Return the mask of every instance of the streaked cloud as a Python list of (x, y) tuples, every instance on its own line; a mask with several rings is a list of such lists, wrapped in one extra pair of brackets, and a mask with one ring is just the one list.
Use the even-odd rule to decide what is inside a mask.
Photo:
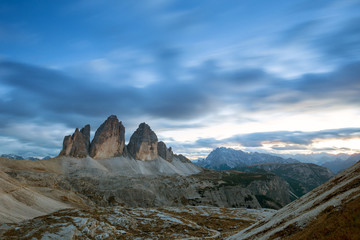
[[(0, 136), (3, 143), (0, 152), (54, 152), (58, 149), (64, 135), (72, 132), (74, 128), (90, 123), (93, 131), (109, 114), (116, 114), (125, 124), (128, 138), (139, 122), (148, 121), (157, 133), (182, 153), (192, 157), (201, 156), (219, 144), (231, 144), (250, 149), (285, 151), (298, 150), (360, 151), (340, 143), (338, 148), (331, 146), (330, 139), (356, 139), (359, 131), (360, 53), (359, 4), (355, 1), (292, 1), (271, 3), (267, 1), (169, 1), (81, 1), (60, 3), (43, 3), (41, 8), (28, 3), (2, 2), (3, 9), (0, 19), (0, 39), (5, 45), (0, 46)], [(329, 145), (314, 145), (316, 139), (327, 140)], [(23, 35), (24, 41), (11, 41)], [(36, 41), (31, 41), (31, 36), (36, 36)]]

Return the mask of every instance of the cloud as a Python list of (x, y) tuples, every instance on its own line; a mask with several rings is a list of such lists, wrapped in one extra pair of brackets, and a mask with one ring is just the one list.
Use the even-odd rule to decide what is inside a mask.
[[(211, 102), (202, 89), (195, 85), (175, 81), (155, 83), (139, 88), (128, 86), (115, 86), (109, 83), (70, 77), (61, 71), (10, 61), (2, 60), (0, 64), (0, 71), (2, 75), (2, 89), (6, 88), (7, 98), (0, 98), (0, 121), (4, 129), (9, 126), (11, 122), (24, 123), (51, 124), (60, 123), (72, 128), (88, 122), (98, 124), (107, 116), (114, 113), (118, 115), (120, 119), (124, 120), (147, 115), (159, 118), (178, 119), (194, 118), (211, 110)], [(6, 133), (11, 134), (11, 131)]]
[[(0, 72), (2, 76), (1, 88), (6, 90), (6, 98), (0, 98), (0, 122), (4, 128), (0, 135), (14, 137), (11, 131), (3, 132), (7, 128), (12, 126), (8, 123), (35, 123), (39, 125), (48, 124), (62, 124), (69, 128), (80, 127), (88, 123), (96, 127), (110, 114), (117, 114), (121, 120), (129, 122), (143, 116), (154, 119), (163, 119), (164, 123), (175, 120), (189, 122), (210, 116), (215, 116), (224, 108), (230, 108), (233, 112), (240, 111), (250, 112), (264, 111), (278, 111), (278, 109), (290, 109), (295, 107), (297, 111), (312, 101), (316, 101), (319, 106), (313, 106), (312, 111), (326, 107), (356, 106), (360, 100), (358, 93), (360, 89), (358, 78), (360, 74), (360, 63), (352, 63), (333, 72), (324, 74), (309, 74), (294, 80), (281, 79), (270, 74), (261, 69), (243, 68), (232, 70), (225, 70), (213, 63), (208, 62), (190, 70), (191, 78), (188, 82), (176, 79), (150, 82), (140, 88), (135, 86), (123, 85), (115, 85), (111, 83), (93, 79), (89, 80), (70, 76), (61, 71), (12, 61), (1, 60), (0, 65)], [(247, 147), (262, 147), (262, 141), (280, 141), (297, 144), (309, 144), (313, 138), (305, 138), (303, 133), (286, 132), (259, 133), (243, 136), (235, 136), (226, 140), (240, 143)], [(208, 139), (208, 146), (214, 146), (218, 143), (216, 139)], [(61, 134), (57, 132), (56, 137), (62, 138)], [(138, 123), (130, 123), (131, 128)], [(198, 142), (201, 146), (207, 144)], [(166, 60), (170, 56), (163, 56)]]
[[(360, 17), (356, 17), (348, 20), (344, 24), (339, 30), (330, 33), (320, 37), (320, 39), (316, 42), (316, 46), (320, 47), (324, 52), (326, 57), (334, 58), (336, 60), (340, 59), (347, 62), (355, 60), (359, 60), (360, 52)], [(360, 10), (360, 7), (357, 8)]]
[[(27, 5), (15, 4), (4, 13), (4, 22), (0, 23), (0, 42), (7, 43), (0, 48), (0, 55), (11, 57), (0, 60), (0, 136), (17, 140), (20, 146), (29, 142), (36, 132), (53, 145), (46, 145), (46, 141), (34, 141), (51, 149), (57, 144), (47, 132), (53, 132), (56, 139), (62, 139), (64, 134), (45, 126), (56, 126), (64, 131), (90, 123), (95, 129), (109, 114), (116, 114), (130, 128), (136, 127), (139, 121), (152, 121), (157, 126), (169, 129), (208, 127), (212, 123), (232, 123), (241, 118), (279, 113), (280, 117), (294, 113), (323, 113), (330, 109), (358, 109), (360, 98), (359, 78), (360, 74), (360, 24), (358, 12), (359, 4), (354, 1), (303, 1), (278, 4), (228, 1), (224, 4), (216, 1), (198, 1), (194, 2), (174, 1), (118, 1), (80, 0), (63, 5), (46, 4), (47, 12), (37, 7), (27, 9)], [(249, 147), (260, 147), (264, 141), (281, 141), (298, 146), (308, 146), (314, 137), (301, 132), (276, 131), (269, 133), (256, 133), (248, 135), (237, 135), (227, 139), (218, 139), (209, 137), (195, 142), (196, 146), (214, 147), (226, 140), (237, 142)], [(23, 12), (30, 13), (25, 16), (26, 24), (14, 22), (14, 16), (20, 16)], [(50, 26), (46, 22), (39, 24), (38, 17), (55, 20), (57, 26)], [(33, 48), (28, 48), (32, 35), (34, 39)], [(46, 65), (57, 66), (57, 70), (51, 69)], [(268, 6), (273, 7), (272, 11), (268, 12)], [(21, 43), (21, 38), (28, 44)], [(187, 147), (192, 148), (190, 142)]]
[[(261, 147), (267, 143), (271, 143), (275, 145), (271, 148), (278, 150), (283, 150), (306, 149), (310, 145), (316, 140), (335, 139), (342, 139), (360, 137), (360, 128), (345, 128), (341, 129), (333, 129), (309, 132), (297, 131), (284, 131), (266, 132), (262, 132), (246, 134), (235, 135), (229, 138), (223, 139), (206, 138), (198, 139), (192, 146), (197, 148), (202, 147), (212, 148), (224, 145), (225, 144), (237, 144), (242, 146), (251, 148), (256, 147)], [(289, 146), (280, 146), (275, 144), (285, 144)], [(191, 146), (191, 143), (186, 146)]]

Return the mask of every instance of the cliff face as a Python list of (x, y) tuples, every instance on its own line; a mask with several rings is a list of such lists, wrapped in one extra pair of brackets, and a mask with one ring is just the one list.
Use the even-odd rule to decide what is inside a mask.
[(90, 152), (90, 156), (95, 159), (99, 159), (115, 157), (120, 156), (124, 153), (125, 143), (125, 127), (120, 123), (115, 115), (111, 115), (97, 130), (95, 134), (94, 138), (91, 143)]
[(63, 141), (63, 148), (59, 155), (62, 156), (69, 156), (78, 158), (82, 158), (87, 157), (89, 153), (90, 141), (90, 125), (87, 125), (79, 131), (77, 127), (73, 135), (65, 136), (65, 137)]
[(310, 163), (291, 163), (287, 164), (271, 163), (264, 163), (266, 164), (261, 164), (244, 167), (237, 168), (237, 170), (248, 172), (266, 172), (273, 173), (280, 177), (284, 180), (289, 184), (292, 191), (297, 197), (301, 196), (324, 183), (333, 177), (334, 175), (329, 169)]
[(170, 162), (173, 160), (174, 156), (173, 151), (172, 153), (172, 148), (167, 148), (165, 143), (161, 141), (159, 142), (158, 143), (158, 152), (159, 156), (166, 160)]
[(133, 133), (127, 146), (125, 144), (125, 128), (115, 115), (111, 115), (107, 119), (97, 130), (93, 139), (90, 145), (90, 125), (87, 125), (81, 130), (76, 129), (75, 133), (71, 136), (65, 136), (63, 144), (63, 148), (59, 155), (60, 156), (67, 156), (77, 158), (84, 158), (89, 156), (95, 159), (104, 159), (122, 156), (144, 161), (157, 159), (160, 157), (170, 162), (172, 162), (175, 156), (185, 162), (191, 162), (186, 157), (174, 154), (171, 147), (167, 148), (166, 144), (162, 141), (158, 142), (158, 139), (154, 131), (151, 130), (150, 126), (145, 123), (141, 123), (136, 131)]
[(138, 128), (133, 134), (130, 139), (128, 146), (127, 145), (128, 152), (130, 156), (137, 160), (153, 160), (159, 157), (158, 150), (158, 139), (155, 133), (151, 130), (150, 126), (145, 123), (141, 123)]
[(289, 184), (277, 176), (273, 176), (266, 181), (254, 181), (250, 183), (247, 187), (247, 189), (254, 194), (257, 198), (262, 207), (277, 209), (279, 209), (292, 201), (291, 196)]

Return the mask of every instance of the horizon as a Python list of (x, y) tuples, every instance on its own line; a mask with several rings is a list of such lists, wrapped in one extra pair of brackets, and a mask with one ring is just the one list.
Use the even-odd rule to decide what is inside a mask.
[(0, 153), (27, 156), (57, 156), (61, 150), (63, 138), (86, 124), (91, 124), (91, 137), (108, 116), (115, 114), (126, 128), (126, 144), (140, 122), (147, 122), (158, 137), (176, 152), (193, 160), (206, 156), (217, 147), (228, 147), (249, 152), (265, 152), (271, 154), (354, 154), (360, 152), (360, 4), (357, 0), (312, 1), (304, 0), (271, 2), (265, 1), (181, 1), (173, 0), (115, 1), (83, 0), (55, 2), (39, 1), (35, 3), (5, 0), (0, 5)]

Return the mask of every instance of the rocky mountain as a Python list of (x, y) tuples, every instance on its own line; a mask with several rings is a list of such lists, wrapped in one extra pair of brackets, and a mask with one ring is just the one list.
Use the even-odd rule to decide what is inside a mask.
[(171, 146), (170, 148), (167, 148), (164, 142), (160, 141), (159, 143), (158, 141), (158, 152), (159, 156), (168, 161), (173, 161), (171, 160), (175, 157), (174, 156)]
[(294, 197), (296, 198), (301, 196), (324, 183), (333, 177), (334, 175), (329, 169), (310, 163), (290, 163), (286, 164), (272, 163), (265, 163), (249, 166), (234, 168), (237, 170), (247, 172), (273, 173), (285, 180), (290, 186), (292, 193), (294, 193)]
[(240, 150), (231, 149), (231, 148), (220, 147), (213, 150), (204, 160), (200, 160), (194, 163), (199, 166), (212, 169), (221, 170), (226, 170), (238, 167), (262, 163), (276, 162), (279, 163), (291, 163), (298, 162), (297, 160), (289, 158), (285, 159), (281, 157), (275, 156), (268, 154), (253, 152), (255, 153), (250, 153), (244, 152)]
[(346, 159), (344, 160), (338, 159), (324, 163), (321, 165), (328, 168), (335, 173), (338, 173), (347, 168), (351, 166), (360, 160), (360, 154), (353, 154)]
[[(128, 146), (127, 146), (129, 154), (135, 159), (138, 160), (154, 160), (154, 159), (159, 157), (158, 152), (158, 139), (155, 133), (151, 130), (150, 126), (145, 123), (141, 123), (138, 128), (133, 134), (130, 139)], [(165, 145), (164, 142), (163, 145)]]
[(337, 175), (329, 181), (281, 209), (271, 216), (241, 231), (228, 239), (291, 239), (295, 240), (302, 239), (360, 239), (360, 224), (359, 220), (360, 212), (360, 161), (356, 164)]
[(87, 157), (89, 153), (90, 141), (90, 125), (87, 125), (79, 131), (77, 127), (73, 135), (65, 136), (64, 140), (63, 141), (63, 148), (59, 155), (60, 156), (71, 156), (79, 158)]
[(278, 209), (291, 201), (291, 196), (288, 184), (278, 177), (272, 174), (244, 173), (236, 171), (222, 171), (208, 170), (200, 171), (193, 163), (184, 162), (174, 156), (172, 163), (162, 159), (158, 159), (151, 161), (142, 161), (121, 157), (108, 159), (76, 158), (63, 157), (39, 161), (31, 161), (0, 158), (0, 204), (0, 222), (15, 222), (43, 215), (64, 208), (112, 207), (116, 206), (139, 207), (201, 206), (236, 207), (254, 208), (269, 207)]
[[(172, 151), (171, 147), (167, 148), (166, 144), (162, 141), (158, 142), (158, 138), (147, 123), (141, 123), (135, 132), (133, 133), (127, 146), (125, 144), (125, 128), (115, 115), (111, 115), (107, 119), (96, 131), (96, 132), (94, 137), (90, 144), (90, 125), (87, 125), (79, 131), (77, 127), (73, 135), (65, 136), (63, 143), (63, 148), (60, 153), (59, 156), (82, 158), (90, 157), (94, 159), (105, 159), (123, 156), (137, 160), (148, 161), (154, 160), (160, 158), (164, 159), (170, 163), (175, 158), (184, 160), (184, 156), (175, 155)], [(191, 163), (187, 159), (186, 162)]]
[(121, 156), (125, 151), (125, 128), (115, 115), (111, 115), (97, 130), (95, 134), (94, 138), (91, 143), (90, 150), (90, 156), (95, 159), (109, 158), (114, 157)]

